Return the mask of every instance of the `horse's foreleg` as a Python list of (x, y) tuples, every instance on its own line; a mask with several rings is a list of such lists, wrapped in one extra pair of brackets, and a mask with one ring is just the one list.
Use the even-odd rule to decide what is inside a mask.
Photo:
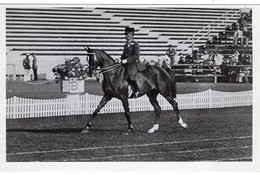
[(127, 97), (126, 97), (122, 99), (121, 99), (125, 112), (125, 116), (127, 120), (128, 124), (128, 126), (127, 133), (124, 135), (128, 135), (133, 129), (133, 127), (130, 116), (130, 112), (129, 105)]
[(168, 99), (167, 100), (172, 106), (177, 116), (178, 123), (184, 128), (186, 129), (188, 126), (183, 120), (179, 113), (178, 104), (174, 99), (173, 97), (169, 96), (164, 98)]
[(111, 99), (110, 97), (106, 97), (104, 96), (101, 100), (99, 104), (93, 113), (90, 119), (87, 123), (83, 130), (80, 132), (84, 133), (88, 133), (90, 128), (94, 122), (97, 115), (100, 110), (105, 106), (107, 102), (111, 100)]
[(155, 92), (154, 94), (153, 92), (146, 95), (148, 96), (150, 102), (154, 108), (155, 113), (156, 117), (155, 115), (154, 125), (150, 130), (149, 128), (148, 133), (153, 133), (157, 130), (159, 129), (159, 125), (158, 123), (160, 116), (161, 111), (161, 107), (159, 105), (157, 100), (156, 99), (156, 98), (158, 94), (158, 93)]

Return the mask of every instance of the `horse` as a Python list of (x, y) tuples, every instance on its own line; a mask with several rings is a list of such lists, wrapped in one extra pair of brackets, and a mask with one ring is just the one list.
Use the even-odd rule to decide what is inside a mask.
[[(127, 132), (124, 134), (126, 135), (130, 134), (133, 130), (133, 125), (130, 117), (130, 113), (128, 99), (129, 98), (128, 89), (129, 83), (126, 74), (126, 69), (123, 64), (117, 62), (109, 55), (105, 51), (97, 49), (91, 49), (88, 47), (84, 49), (87, 51), (89, 67), (88, 71), (89, 71), (88, 75), (92, 76), (93, 71), (100, 67), (104, 78), (102, 83), (102, 87), (104, 94), (99, 104), (91, 116), (85, 127), (80, 131), (83, 133), (88, 133), (98, 113), (112, 98), (116, 98), (121, 100), (125, 113), (124, 113), (127, 120), (128, 125)], [(161, 94), (172, 106), (176, 113), (178, 122), (182, 128), (186, 128), (188, 126), (183, 120), (179, 113), (178, 104), (175, 100), (176, 96), (176, 84), (174, 74), (168, 68), (168, 72), (162, 68), (157, 66), (148, 66), (145, 70), (136, 74), (136, 83), (138, 84), (139, 90), (138, 97), (146, 94), (148, 97), (150, 102), (154, 108), (155, 114), (155, 118), (153, 127), (148, 130), (148, 133), (153, 133), (159, 129), (159, 125), (158, 121), (160, 117), (161, 109), (156, 98), (158, 94)]]

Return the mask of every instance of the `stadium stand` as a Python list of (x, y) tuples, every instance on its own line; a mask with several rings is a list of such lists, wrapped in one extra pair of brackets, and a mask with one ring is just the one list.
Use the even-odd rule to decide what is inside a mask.
[[(211, 43), (206, 44), (204, 49), (201, 45), (207, 42), (208, 39), (218, 35), (234, 23), (236, 23), (240, 17), (240, 9), (222, 8), (172, 8), (166, 7), (126, 8), (71, 8), (67, 7), (41, 8), (33, 8), (6, 8), (6, 30), (7, 74), (11, 74), (16, 71), (17, 77), (23, 73), (21, 63), (25, 53), (34, 53), (38, 56), (39, 74), (46, 74), (49, 79), (53, 78), (51, 69), (58, 64), (63, 63), (65, 59), (71, 59), (75, 56), (79, 57), (84, 64), (86, 54), (83, 46), (87, 45), (90, 47), (104, 50), (114, 58), (118, 58), (122, 53), (125, 40), (123, 36), (125, 26), (133, 26), (136, 30), (136, 34), (135, 39), (139, 42), (141, 49), (141, 59), (147, 59), (164, 55), (167, 49), (169, 44), (174, 46), (178, 54), (182, 53), (185, 55), (195, 50), (210, 49)], [(227, 38), (231, 31), (226, 30), (228, 34), (224, 36)], [(246, 53), (251, 49), (244, 49)], [(249, 48), (252, 44), (249, 39)], [(224, 48), (222, 52), (228, 52)], [(217, 47), (221, 48), (222, 43)], [(232, 42), (227, 39), (226, 42)], [(212, 49), (216, 46), (215, 44)]]
[[(179, 82), (180, 80), (187, 81), (198, 81), (199, 78), (206, 79), (212, 78), (216, 83), (220, 78), (220, 81), (237, 82), (235, 83), (246, 82), (252, 82), (252, 20), (251, 11), (247, 14), (242, 13), (241, 9), (241, 17), (235, 22), (230, 25), (225, 27), (224, 31), (219, 32), (218, 34), (210, 38), (205, 44), (200, 46), (198, 50), (194, 50), (192, 58), (188, 59), (187, 56), (179, 61), (180, 65), (175, 65), (176, 74), (180, 77)], [(236, 44), (235, 40), (236, 34), (237, 29), (240, 29), (243, 34), (243, 37)], [(221, 62), (217, 63), (216, 58), (220, 59), (221, 56)], [(245, 20), (241, 20), (243, 17)]]

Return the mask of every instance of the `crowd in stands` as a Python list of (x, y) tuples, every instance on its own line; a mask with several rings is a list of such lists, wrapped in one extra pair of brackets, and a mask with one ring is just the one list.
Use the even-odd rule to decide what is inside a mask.
[[(204, 69), (208, 69), (207, 68), (215, 70), (216, 73), (226, 75), (230, 77), (230, 82), (248, 82), (248, 76), (252, 73), (251, 66), (245, 66), (248, 65), (252, 65), (252, 53), (248, 52), (249, 42), (252, 38), (252, 29), (250, 26), (252, 18), (252, 10), (242, 9), (241, 11), (241, 15), (237, 22), (227, 27), (226, 27), (225, 31), (219, 33), (219, 36), (215, 36), (210, 39), (202, 49), (192, 51), (192, 53), (185, 54), (179, 53), (179, 59), (178, 64), (190, 64), (203, 65)], [(219, 44), (224, 43), (224, 48), (217, 47), (215, 46)], [(227, 44), (227, 41), (232, 41), (232, 43)], [(246, 65), (244, 66), (238, 66), (240, 65)]]

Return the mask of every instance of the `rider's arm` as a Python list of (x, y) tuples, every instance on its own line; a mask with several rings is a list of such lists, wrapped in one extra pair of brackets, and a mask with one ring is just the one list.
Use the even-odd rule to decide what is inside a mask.
[(127, 46), (124, 46), (123, 54), (122, 54), (120, 58), (121, 60), (126, 59), (126, 53), (125, 49), (126, 51), (125, 47)]

